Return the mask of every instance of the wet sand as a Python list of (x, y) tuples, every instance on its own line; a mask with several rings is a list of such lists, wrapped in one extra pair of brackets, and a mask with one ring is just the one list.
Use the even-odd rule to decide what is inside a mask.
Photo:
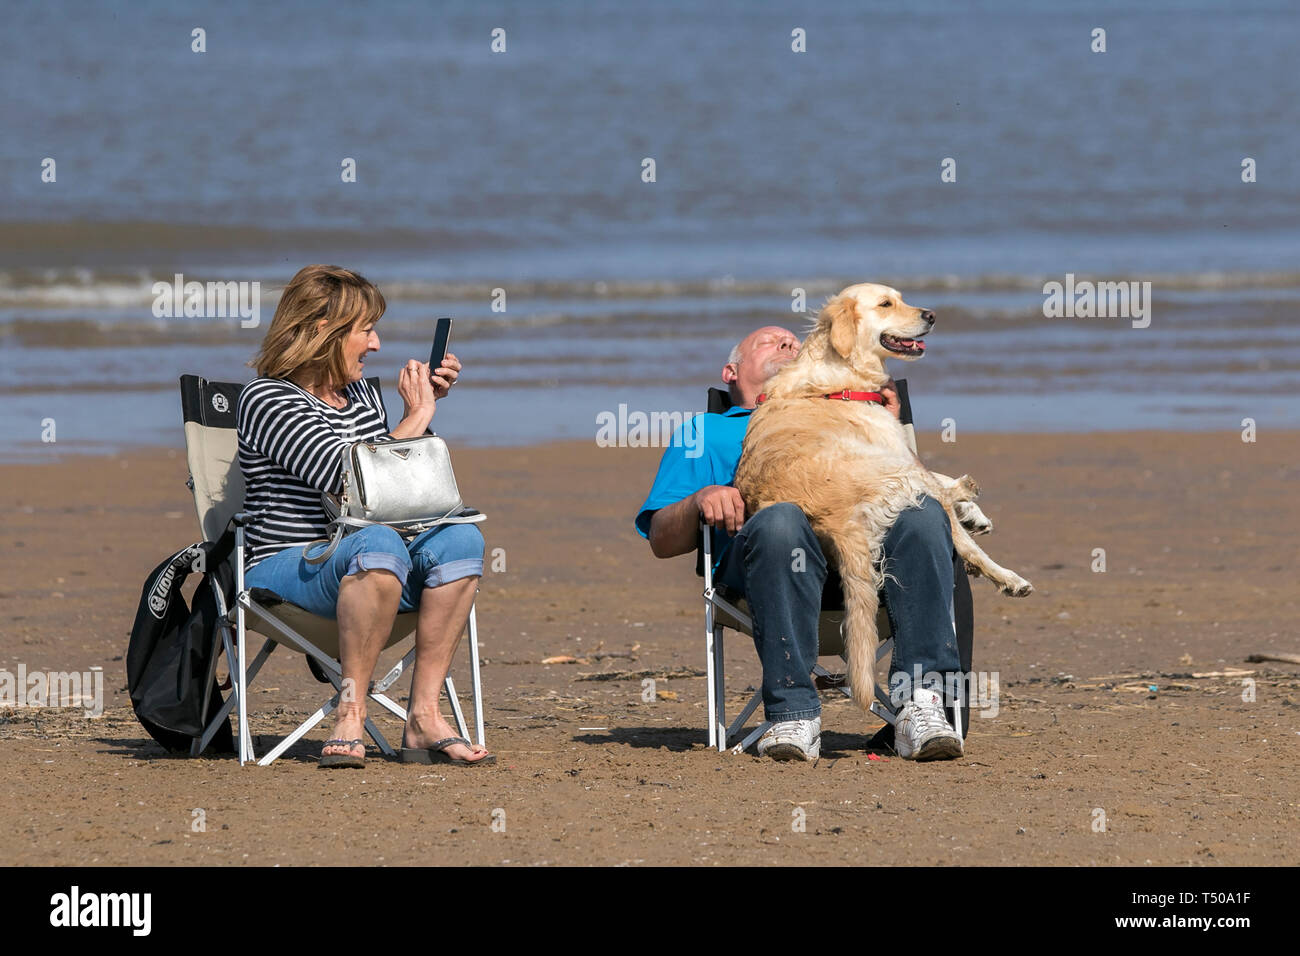
[[(1300, 780), (1300, 666), (1245, 662), (1250, 653), (1297, 652), (1297, 433), (1263, 432), (1252, 445), (1227, 432), (962, 436), (954, 445), (923, 434), (920, 447), (936, 470), (975, 475), (996, 533), (980, 540), (994, 558), (1034, 581), (1036, 594), (1015, 602), (976, 580), (976, 668), (1000, 675), (998, 715), (974, 720), (964, 760), (920, 765), (863, 750), (878, 721), (827, 694), (822, 760), (798, 766), (712, 752), (705, 745), (705, 683), (703, 674), (702, 610), (691, 558), (657, 561), (630, 525), (658, 463), (656, 449), (603, 449), (584, 443), (456, 451), (457, 472), (468, 501), (488, 512), (487, 547), (504, 549), (505, 570), (486, 574), (478, 603), (493, 768), (446, 769), (390, 764), (373, 750), (364, 771), (318, 772), (321, 727), (272, 768), (239, 767), (233, 759), (168, 757), (136, 724), (125, 693), (125, 646), (144, 577), (156, 563), (197, 536), (183, 455), (152, 451), (0, 468), (8, 494), (0, 541), (0, 669), (105, 671), (105, 716), (89, 720), (73, 710), (0, 708), (0, 857), (13, 864), (799, 864), (1297, 864), (1294, 835)], [(312, 711), (323, 696), (300, 657), (277, 651), (251, 695), (260, 750)], [(732, 635), (727, 646), (732, 714), (759, 677), (749, 640)], [(643, 701), (643, 672), (657, 676), (653, 701)], [(467, 656), (462, 648), (455, 666), (463, 689)], [(1106, 572), (1093, 571), (1097, 548), (1105, 550)], [(401, 727), (380, 717), (391, 740)], [(558, 654), (576, 663), (542, 665)]]

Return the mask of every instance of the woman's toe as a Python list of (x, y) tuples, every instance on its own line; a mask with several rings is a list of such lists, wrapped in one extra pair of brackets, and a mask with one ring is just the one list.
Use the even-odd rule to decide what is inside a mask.
[(339, 755), (356, 756), (355, 751), (360, 748), (364, 754), (364, 744), (328, 743), (322, 750), (322, 756), (332, 756)]

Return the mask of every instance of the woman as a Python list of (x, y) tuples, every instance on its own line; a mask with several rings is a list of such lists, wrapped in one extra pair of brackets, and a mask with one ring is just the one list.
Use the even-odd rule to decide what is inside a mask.
[[(412, 358), (401, 371), (397, 388), (405, 406), (401, 422), (390, 431), (381, 397), (364, 380), (365, 358), (381, 346), (374, 327), (387, 306), (380, 291), (360, 275), (334, 266), (312, 265), (299, 270), (284, 292), (254, 365), (259, 377), (242, 389), (238, 411), (238, 454), (246, 485), (245, 510), (249, 516), (246, 585), (270, 589), (293, 604), (338, 621), (343, 686), (367, 688), (398, 611), (419, 611), (412, 685), (401, 755), (403, 762), (492, 763), (496, 758), (458, 737), (439, 711), (439, 695), (482, 575), (483, 537), (473, 524), (444, 525), (428, 530), (408, 543), (388, 526), (370, 526), (345, 537), (330, 559), (318, 565), (303, 560), (305, 544), (327, 536), (321, 491), (341, 492), (340, 451), (353, 442), (381, 438), (411, 438), (426, 434), (437, 403), (457, 381), (462, 364), (450, 352), (437, 370)], [(321, 753), (321, 767), (363, 767), (366, 693), (339, 702), (333, 734)]]

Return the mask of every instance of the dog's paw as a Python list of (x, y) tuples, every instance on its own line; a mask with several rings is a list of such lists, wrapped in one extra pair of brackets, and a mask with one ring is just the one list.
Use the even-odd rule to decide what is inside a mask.
[(1023, 597), (1027, 596), (1033, 592), (1033, 585), (1028, 581), (1019, 577), (1014, 577), (1001, 587), (1001, 592), (1006, 595), (1014, 597)]
[(987, 518), (979, 507), (971, 502), (959, 501), (954, 504), (954, 512), (962, 526), (972, 535), (981, 535), (990, 533), (993, 529), (993, 523)]
[(954, 497), (972, 500), (978, 497), (980, 493), (980, 487), (973, 478), (967, 474), (957, 478), (954, 487), (955, 494)]

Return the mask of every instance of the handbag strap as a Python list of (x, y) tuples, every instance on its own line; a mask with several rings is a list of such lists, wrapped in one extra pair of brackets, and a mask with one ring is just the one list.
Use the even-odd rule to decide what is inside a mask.
[[(344, 533), (342, 524), (335, 524), (331, 537), (323, 539), (317, 539), (307, 543), (303, 548), (303, 558), (308, 564), (315, 565), (320, 564), (329, 559), (337, 549)], [(315, 556), (310, 554), (310, 549), (323, 543), (327, 545), (326, 550)]]
[[(315, 565), (322, 564), (333, 555), (345, 533), (343, 520), (347, 509), (350, 493), (347, 470), (341, 467), (343, 482), (341, 495), (335, 496), (322, 492), (322, 502), (329, 498), (338, 509), (338, 514), (327, 525), (328, 538), (314, 540), (303, 546), (303, 558), (308, 564)], [(327, 545), (326, 549), (315, 557), (310, 554), (311, 548), (323, 543)], [(350, 452), (350, 446), (343, 451), (344, 460)]]

